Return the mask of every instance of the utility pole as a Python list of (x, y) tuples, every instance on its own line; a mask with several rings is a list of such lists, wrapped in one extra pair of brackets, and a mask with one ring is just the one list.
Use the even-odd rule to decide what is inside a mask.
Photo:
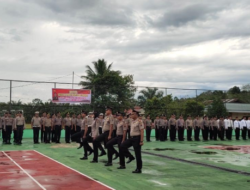
[(10, 80), (10, 97), (9, 110), (10, 112), (11, 108), (12, 96), (12, 80)]
[(72, 81), (72, 89), (74, 89), (74, 72), (73, 70)]

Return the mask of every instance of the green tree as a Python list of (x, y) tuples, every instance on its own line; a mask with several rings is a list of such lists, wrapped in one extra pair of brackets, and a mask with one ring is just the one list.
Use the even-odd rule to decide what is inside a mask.
[(194, 100), (188, 100), (187, 102), (186, 100), (185, 107), (185, 116), (189, 115), (194, 116), (198, 115), (202, 116), (204, 113), (204, 105), (201, 103)]
[(228, 90), (229, 95), (230, 94), (240, 94), (241, 93), (241, 89), (237, 86), (235, 86), (231, 88)]
[(86, 75), (81, 78), (85, 80), (78, 83), (85, 89), (92, 89), (92, 103), (94, 111), (103, 111), (103, 108), (108, 105), (113, 107), (116, 109), (113, 111), (120, 111), (127, 107), (131, 107), (131, 100), (133, 99), (136, 88), (132, 86), (134, 83), (132, 75), (128, 75), (122, 76), (120, 71), (116, 71), (112, 70), (112, 64), (108, 64), (104, 59), (99, 60), (93, 63), (93, 68), (89, 66), (86, 66), (87, 70), (86, 71)]
[(220, 98), (215, 98), (212, 103), (212, 104), (208, 106), (207, 113), (208, 116), (211, 117), (215, 116), (219, 117), (228, 115), (227, 110), (223, 102)]
[(141, 90), (140, 93), (141, 95), (138, 96), (138, 101), (140, 106), (144, 106), (145, 102), (146, 104), (147, 99), (153, 99), (154, 97), (158, 98), (162, 98), (163, 97), (163, 93), (162, 91), (158, 91), (158, 88), (154, 88), (146, 87), (146, 89)]

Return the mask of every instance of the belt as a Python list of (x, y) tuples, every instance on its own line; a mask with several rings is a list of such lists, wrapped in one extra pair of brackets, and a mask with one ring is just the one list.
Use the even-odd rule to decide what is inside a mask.
[(139, 138), (141, 136), (139, 135), (137, 136), (132, 136), (129, 138)]

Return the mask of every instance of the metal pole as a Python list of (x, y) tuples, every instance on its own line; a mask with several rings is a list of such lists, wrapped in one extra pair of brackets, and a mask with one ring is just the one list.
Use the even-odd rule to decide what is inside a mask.
[[(168, 102), (166, 101), (166, 116), (168, 113)], [(167, 100), (167, 88), (165, 88), (165, 93), (166, 99)]]
[(12, 96), (12, 80), (10, 80), (10, 97), (9, 110), (10, 112), (11, 108)]
[(72, 89), (74, 89), (74, 72), (73, 70), (72, 81)]
[(56, 83), (54, 83), (54, 88), (56, 88)]
[[(196, 111), (196, 112), (198, 116), (198, 111), (197, 106), (199, 105), (196, 104)], [(196, 90), (196, 103), (199, 102), (197, 100), (197, 88)]]

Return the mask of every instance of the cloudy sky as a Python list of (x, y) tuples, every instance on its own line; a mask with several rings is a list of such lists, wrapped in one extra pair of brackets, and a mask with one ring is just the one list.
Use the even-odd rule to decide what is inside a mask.
[[(215, 89), (227, 89), (233, 86), (249, 83), (250, 73), (250, 5), (248, 0), (216, 0), (216, 3), (210, 0), (135, 0), (117, 1), (109, 0), (0, 0), (0, 79), (37, 80), (71, 82), (72, 78), (71, 73), (76, 72), (75, 82), (80, 82), (80, 76), (85, 74), (85, 66), (100, 58), (104, 58), (109, 63), (113, 63), (114, 70), (121, 70), (123, 74), (133, 74), (136, 85), (146, 86), (169, 87)], [(38, 96), (44, 100), (49, 99), (52, 85), (31, 85), (13, 89), (13, 100), (28, 101)], [(0, 82), (0, 99), (7, 102), (9, 91), (7, 82)], [(13, 87), (23, 85), (22, 83), (14, 83)], [(66, 88), (70, 85), (62, 85), (58, 87)], [(190, 94), (185, 92), (186, 97)]]

